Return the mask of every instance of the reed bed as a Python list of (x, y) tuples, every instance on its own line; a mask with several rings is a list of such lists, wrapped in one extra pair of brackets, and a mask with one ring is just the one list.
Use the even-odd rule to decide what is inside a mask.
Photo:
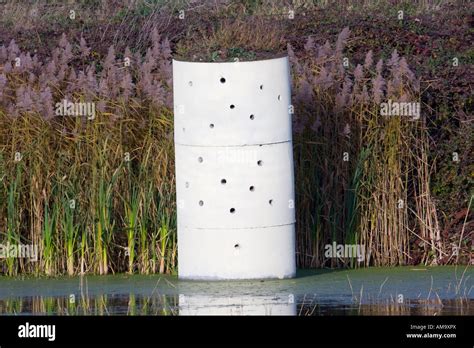
[[(419, 118), (381, 115), (381, 103), (388, 100), (420, 103), (420, 82), (410, 70), (406, 61), (394, 50), (389, 60), (385, 62), (381, 59), (376, 62), (370, 50), (364, 60), (352, 70), (343, 67), (343, 48), (349, 37), (349, 31), (346, 27), (339, 35), (335, 46), (328, 43), (317, 48), (311, 38), (306, 43), (304, 51), (305, 56), (297, 57), (289, 46), (290, 59), (293, 64), (296, 87), (295, 102), (296, 106), (294, 130), (297, 134), (295, 141), (296, 174), (297, 190), (298, 258), (299, 264), (308, 267), (334, 266), (339, 265), (405, 265), (413, 262), (412, 252), (420, 241), (423, 246), (423, 263), (437, 264), (445, 254), (441, 241), (435, 206), (429, 191), (429, 166), (427, 162), (427, 149), (429, 145), (425, 118), (422, 113)], [(365, 259), (360, 264), (353, 260), (329, 259), (322, 254), (323, 246), (333, 242), (364, 245), (366, 249)]]
[[(73, 58), (72, 47), (64, 35), (45, 72), (41, 63), (20, 53), (24, 65), (9, 71), (10, 55), (19, 53), (16, 45), (13, 41), (6, 50), (8, 56), (1, 56), (2, 71), (0, 80), (7, 82), (2, 86), (0, 109), (1, 137), (1, 203), (0, 242), (14, 244), (21, 243), (39, 245), (39, 262), (24, 262), (20, 259), (8, 258), (1, 262), (2, 271), (7, 274), (30, 273), (47, 275), (127, 272), (156, 273), (172, 273), (176, 267), (176, 230), (174, 202), (172, 115), (155, 89), (170, 82), (169, 72), (170, 56), (166, 49), (167, 41), (155, 37), (155, 44), (146, 57), (134, 57), (137, 68), (124, 69), (123, 59), (116, 58), (112, 47), (99, 75), (92, 64), (76, 72), (71, 62)], [(71, 116), (57, 117), (52, 114), (53, 100), (66, 99), (73, 102), (90, 101), (98, 106), (94, 120)], [(131, 74), (145, 74), (131, 97), (130, 91), (134, 86)], [(77, 56), (88, 55), (89, 48), (81, 41)], [(157, 74), (154, 62), (162, 63)], [(118, 85), (117, 81), (128, 81), (128, 85)]]
[[(10, 258), (0, 261), (0, 272), (9, 275), (28, 273), (40, 275), (131, 273), (175, 273), (177, 256), (171, 73), (171, 50), (169, 41), (153, 30), (146, 52), (116, 52), (112, 45), (103, 60), (95, 60), (84, 38), (72, 42), (64, 35), (50, 57), (42, 59), (20, 50), (14, 41), (0, 48), (0, 237), (0, 243), (39, 245), (39, 262)], [(288, 51), (293, 71), (294, 139), (297, 203), (297, 260), (300, 267), (345, 267), (396, 265), (414, 263), (437, 264), (445, 256), (429, 182), (430, 167), (427, 160), (428, 139), (425, 119), (411, 120), (406, 117), (386, 117), (380, 115), (380, 103), (389, 100), (418, 102), (420, 97), (419, 81), (410, 70), (406, 61), (395, 51), (387, 62), (376, 60), (369, 51), (363, 63), (343, 66), (344, 51), (350, 32), (346, 27), (339, 35), (336, 42), (317, 46), (310, 37), (298, 55), (289, 44)], [(366, 245), (367, 253), (363, 262), (324, 257), (324, 246), (333, 242)], [(94, 103), (96, 110), (94, 118), (55, 115), (54, 105), (63, 100)]]

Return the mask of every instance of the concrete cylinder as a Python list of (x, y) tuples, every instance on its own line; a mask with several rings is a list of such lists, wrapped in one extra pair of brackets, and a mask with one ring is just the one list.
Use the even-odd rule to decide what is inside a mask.
[(248, 62), (234, 62), (212, 63), (173, 61), (174, 115), (178, 242), (178, 273), (180, 279), (252, 279), (293, 277), (295, 273), (295, 245), (294, 180), (290, 102), (290, 76), (287, 56), (273, 59)]

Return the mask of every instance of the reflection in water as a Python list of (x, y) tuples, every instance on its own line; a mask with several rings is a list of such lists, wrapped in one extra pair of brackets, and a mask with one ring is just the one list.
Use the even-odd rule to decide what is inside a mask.
[(252, 296), (248, 295), (236, 296), (231, 296), (193, 295), (189, 296), (182, 294), (179, 297), (179, 314), (182, 315), (292, 315), (296, 315), (296, 305), (293, 294), (269, 296)]
[(33, 297), (13, 298), (4, 300), (0, 300), (0, 314), (4, 315), (8, 314), (17, 315), (125, 315), (177, 315), (178, 301), (178, 296), (156, 295), (149, 297), (137, 296), (134, 294), (121, 294), (107, 295), (104, 294), (92, 297), (86, 297), (74, 300), (69, 297)]
[(464, 298), (445, 300), (410, 300), (401, 304), (394, 301), (384, 301), (377, 303), (359, 303), (355, 301), (348, 303), (319, 301), (311, 296), (305, 295), (295, 297), (291, 294), (270, 296), (233, 295), (228, 297), (218, 296), (192, 295), (167, 295), (139, 296), (132, 294), (101, 295), (81, 298), (74, 300), (69, 297), (44, 297), (36, 296), (32, 297), (12, 298), (0, 300), (0, 315), (151, 315), (163, 316), (172, 315), (297, 315), (301, 316), (322, 315), (472, 315), (474, 311), (474, 300)]
[(296, 279), (256, 281), (209, 282), (195, 281), (181, 281), (171, 276), (135, 276), (123, 275), (76, 277), (69, 277), (50, 279), (0, 277), (0, 315), (183, 315), (407, 315), (474, 315), (474, 268), (459, 269), (451, 267), (441, 267), (419, 270), (401, 267), (390, 269), (368, 269), (341, 271), (318, 271), (302, 273)]

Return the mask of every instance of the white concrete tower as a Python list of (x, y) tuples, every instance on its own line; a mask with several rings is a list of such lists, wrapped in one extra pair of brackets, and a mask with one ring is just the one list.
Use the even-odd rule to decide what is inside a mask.
[(173, 61), (174, 115), (178, 233), (178, 273), (180, 279), (252, 279), (293, 277), (295, 273), (295, 245), (294, 180), (290, 102), (291, 95), (288, 57), (246, 62), (213, 63)]

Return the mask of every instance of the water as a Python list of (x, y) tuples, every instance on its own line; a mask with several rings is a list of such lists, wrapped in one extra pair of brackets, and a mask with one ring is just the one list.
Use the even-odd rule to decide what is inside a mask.
[(177, 277), (158, 275), (122, 275), (51, 278), (14, 278), (0, 277), (0, 315), (42, 315), (46, 314), (71, 315), (262, 315), (474, 315), (473, 267), (445, 266), (431, 268), (422, 267), (373, 268), (354, 270), (300, 270), (295, 279), (255, 281), (206, 282), (202, 281), (178, 281)]

